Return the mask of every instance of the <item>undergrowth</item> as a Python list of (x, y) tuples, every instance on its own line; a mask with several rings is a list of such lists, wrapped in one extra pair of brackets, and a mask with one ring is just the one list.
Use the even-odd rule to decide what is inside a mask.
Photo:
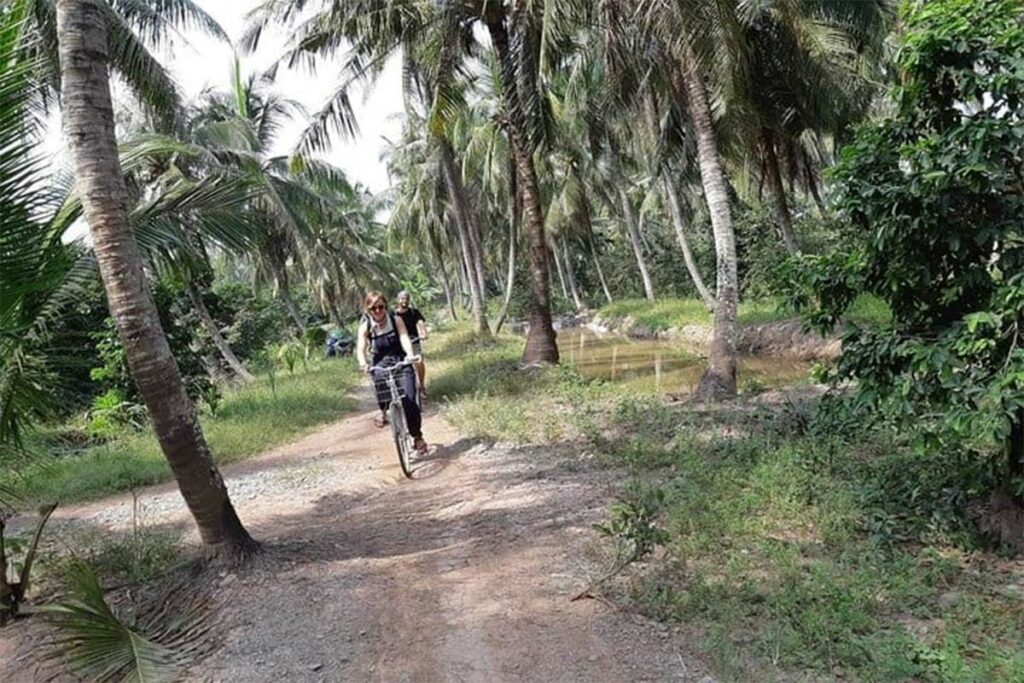
[[(520, 369), (522, 340), (508, 335), (483, 340), (469, 332), (457, 328), (438, 341), (438, 350), (431, 353), (428, 360), (430, 394), (445, 405), (445, 417), (468, 433), (494, 440), (519, 444), (537, 444), (574, 438), (591, 428), (591, 416), (586, 407), (595, 401), (614, 394), (615, 386), (598, 381), (586, 381), (574, 368), (567, 366)], [(577, 410), (568, 410), (566, 406), (577, 406)]]
[(696, 414), (652, 402), (621, 399), (610, 414), (615, 436), (602, 445), (606, 457), (663, 490), (666, 559), (637, 572), (620, 589), (622, 597), (658, 619), (700, 626), (723, 674), (741, 679), (751, 675), (743, 658), (727, 654), (744, 650), (782, 670), (811, 670), (869, 680), (1015, 681), (1024, 679), (1024, 607), (1020, 599), (1024, 566), (987, 552), (970, 519), (970, 501), (991, 487), (983, 466), (943, 455), (923, 456), (894, 434), (864, 429), (841, 437), (809, 420), (807, 431), (793, 428), (792, 418), (777, 407), (752, 413), (706, 411)]
[[(351, 359), (309, 361), (308, 367), (297, 366), (293, 374), (279, 372), (272, 382), (264, 376), (249, 385), (225, 391), (214, 416), (207, 411), (200, 415), (203, 431), (217, 462), (224, 464), (248, 458), (335, 419), (355, 405), (347, 392), (359, 378)], [(12, 496), (25, 501), (60, 501), (65, 503), (92, 498), (168, 480), (172, 475), (148, 425), (140, 429), (124, 428), (100, 443), (66, 436), (81, 432), (73, 424), (50, 428), (33, 436), (29, 448), (40, 454), (27, 465), (14, 470), (0, 471), (0, 486)]]
[(603, 466), (622, 468), (630, 481), (599, 531), (634, 565), (608, 586), (608, 595), (658, 619), (686, 626), (703, 644), (709, 660), (726, 680), (761, 680), (801, 673), (875, 681), (1024, 681), (1024, 564), (990, 552), (974, 530), (971, 506), (992, 487), (984, 461), (945, 453), (922, 456), (908, 437), (853, 421), (845, 423), (819, 407), (814, 394), (771, 392), (755, 400), (714, 408), (666, 404), (661, 397), (602, 382), (587, 382), (571, 369), (518, 370), (521, 339), (480, 340), (466, 332), (444, 334), (431, 360), (432, 392), (445, 403), (445, 415), (468, 434), (521, 444), (571, 444)]

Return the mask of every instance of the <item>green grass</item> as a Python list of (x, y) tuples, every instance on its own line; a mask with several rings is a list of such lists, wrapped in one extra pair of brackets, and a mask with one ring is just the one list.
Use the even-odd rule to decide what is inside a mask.
[(557, 406), (565, 403), (584, 402), (615, 391), (610, 385), (583, 380), (575, 370), (569, 367), (519, 369), (518, 364), (522, 354), (523, 338), (505, 335), (485, 340), (479, 339), (462, 324), (433, 337), (428, 363), (428, 381), (432, 398), (445, 404), (445, 416), (457, 427), (476, 436), (518, 444), (543, 443), (568, 438), (580, 432), (581, 422), (575, 414), (567, 419)]
[[(573, 443), (573, 451), (594, 454), (591, 462), (624, 469), (624, 480), (664, 492), (654, 522), (668, 533), (664, 548), (609, 587), (609, 596), (657, 619), (684, 625), (723, 680), (769, 680), (796, 674), (869, 681), (1024, 681), (1024, 606), (1012, 593), (1012, 564), (984, 550), (975, 537), (965, 510), (952, 502), (951, 492), (969, 485), (955, 458), (919, 456), (898, 434), (868, 431), (844, 434), (813, 421), (814, 404), (706, 409), (664, 403), (659, 397), (600, 382), (588, 382), (566, 368), (527, 372), (516, 369), (522, 339), (479, 340), (458, 329), (438, 336), (431, 368), (434, 395), (445, 401), (445, 415), (466, 434), (522, 444)], [(620, 533), (646, 539), (663, 537), (646, 530), (643, 523), (620, 525)], [(628, 515), (632, 508), (619, 504), (614, 515)]]
[[(966, 511), (948, 503), (952, 492), (965, 478), (946, 454), (925, 459), (892, 433), (863, 431), (854, 438), (836, 439), (827, 429), (807, 434), (791, 414), (777, 408), (752, 414), (726, 411), (705, 413), (624, 397), (609, 415), (614, 437), (599, 445), (606, 461), (627, 467), (635, 477), (665, 491), (661, 521), (669, 536), (666, 555), (618, 586), (618, 597), (658, 619), (699, 627), (709, 654), (725, 678), (742, 680), (765, 675), (752, 673), (750, 665), (784, 671), (815, 671), (862, 680), (1013, 681), (1024, 679), (1024, 606), (1003, 594), (1007, 580), (997, 569), (1002, 560), (984, 551), (969, 530)], [(729, 652), (743, 652), (743, 657), (721, 656)]]
[[(283, 372), (277, 373), (275, 394), (266, 376), (240, 389), (228, 391), (216, 416), (201, 415), (203, 430), (217, 463), (224, 464), (251, 457), (338, 418), (354, 405), (346, 391), (359, 379), (351, 358), (338, 361), (317, 360), (310, 362), (308, 370), (298, 367), (294, 375)], [(140, 486), (163, 482), (170, 478), (170, 471), (154, 437), (148, 430), (124, 435), (112, 441), (77, 451), (64, 452), (51, 442), (51, 457), (37, 461), (17, 473), (0, 473), (0, 487), (29, 502), (58, 500), (68, 502), (98, 497)]]
[(891, 321), (892, 313), (886, 302), (869, 294), (861, 294), (853, 303), (847, 313), (847, 320), (855, 323), (869, 325), (881, 325)]
[[(655, 332), (688, 325), (707, 326), (712, 325), (712, 316), (699, 299), (659, 299), (652, 303), (642, 299), (622, 300), (605, 306), (597, 312), (602, 319), (631, 317), (638, 325)], [(780, 300), (767, 299), (755, 301), (746, 301), (739, 303), (738, 320), (741, 325), (765, 324), (795, 318), (794, 314), (783, 307)], [(888, 321), (890, 314), (887, 305), (879, 299), (865, 295), (855, 301), (849, 312), (848, 319), (853, 322), (868, 324), (880, 324)]]
[(620, 300), (602, 307), (597, 313), (602, 319), (631, 317), (640, 325), (653, 331), (663, 331), (673, 327), (688, 325), (699, 325), (703, 326), (711, 324), (711, 316), (702, 302), (696, 299), (659, 299), (652, 303), (642, 299)]

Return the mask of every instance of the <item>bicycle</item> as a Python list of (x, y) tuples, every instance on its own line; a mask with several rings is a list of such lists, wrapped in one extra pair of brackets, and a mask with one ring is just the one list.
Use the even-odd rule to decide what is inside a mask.
[[(375, 392), (380, 388), (384, 388), (390, 397), (390, 401), (387, 409), (389, 422), (399, 459), (399, 463), (404, 475), (408, 478), (412, 478), (411, 458), (415, 451), (413, 438), (409, 432), (406, 422), (404, 407), (402, 401), (405, 396), (403, 387), (399, 384), (396, 378), (399, 371), (406, 367), (412, 366), (416, 361), (416, 357), (411, 357), (391, 366), (373, 366), (369, 368)], [(376, 374), (379, 370), (384, 376), (383, 380), (379, 379)], [(418, 390), (414, 399), (419, 406)], [(414, 368), (413, 373), (413, 383), (417, 381)]]

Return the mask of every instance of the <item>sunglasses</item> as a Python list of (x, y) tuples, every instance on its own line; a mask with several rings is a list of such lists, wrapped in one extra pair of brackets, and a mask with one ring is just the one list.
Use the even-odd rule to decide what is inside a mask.
[(386, 310), (386, 306), (377, 304), (379, 305), (376, 305), (372, 306), (368, 309), (371, 311), (382, 311)]

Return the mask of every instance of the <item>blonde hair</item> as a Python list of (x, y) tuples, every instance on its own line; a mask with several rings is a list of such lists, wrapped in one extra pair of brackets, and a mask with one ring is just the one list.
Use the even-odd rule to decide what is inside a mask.
[(376, 291), (371, 291), (366, 294), (363, 304), (364, 306), (364, 310), (368, 311), (374, 304), (380, 302), (387, 308), (388, 303), (388, 299), (382, 292)]

